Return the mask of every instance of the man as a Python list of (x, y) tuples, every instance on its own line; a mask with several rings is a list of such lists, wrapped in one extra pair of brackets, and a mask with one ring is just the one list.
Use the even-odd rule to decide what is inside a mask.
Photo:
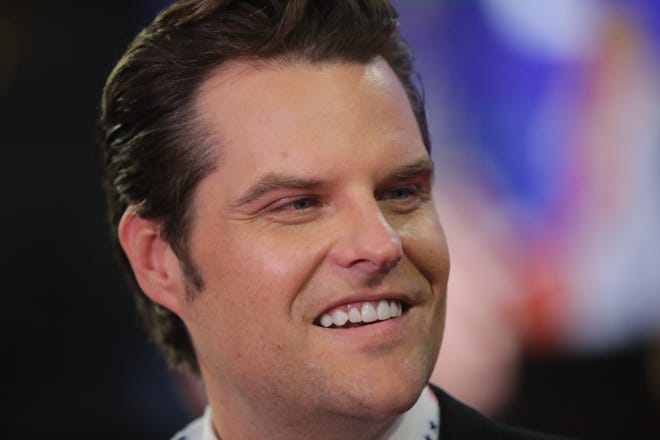
[(496, 426), (427, 383), (442, 340), (449, 259), (445, 240), (431, 196), (433, 169), (423, 101), (413, 79), (409, 51), (398, 35), (396, 13), (386, 0), (242, 1), (208, 0), (176, 2), (138, 35), (112, 73), (104, 90), (99, 125), (99, 141), (113, 231), (148, 328), (172, 365), (184, 365), (201, 375), (210, 405), (202, 418), (174, 438), (267, 439), (547, 438)]

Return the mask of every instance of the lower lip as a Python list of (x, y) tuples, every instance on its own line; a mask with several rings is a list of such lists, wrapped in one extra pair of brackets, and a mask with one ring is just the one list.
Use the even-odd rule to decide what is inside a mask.
[(338, 338), (345, 342), (354, 341), (362, 341), (367, 342), (371, 340), (382, 343), (383, 342), (403, 338), (405, 328), (405, 324), (408, 313), (398, 317), (376, 322), (361, 326), (345, 328), (326, 328), (320, 327), (324, 334), (329, 337)]

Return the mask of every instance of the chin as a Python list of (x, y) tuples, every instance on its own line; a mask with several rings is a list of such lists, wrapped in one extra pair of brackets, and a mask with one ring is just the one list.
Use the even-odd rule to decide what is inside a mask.
[(409, 410), (416, 402), (427, 383), (430, 374), (425, 374), (417, 370), (417, 374), (404, 374), (396, 378), (391, 378), (387, 380), (387, 386), (382, 383), (366, 385), (368, 392), (364, 389), (360, 390), (359, 395), (359, 399), (365, 415), (377, 419), (397, 416)]

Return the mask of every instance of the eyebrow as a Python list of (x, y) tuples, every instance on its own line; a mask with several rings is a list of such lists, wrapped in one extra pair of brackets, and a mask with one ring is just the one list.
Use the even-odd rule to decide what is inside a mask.
[(268, 173), (263, 176), (240, 197), (237, 201), (232, 204), (235, 208), (243, 205), (248, 204), (268, 193), (275, 190), (284, 189), (295, 189), (312, 190), (318, 188), (323, 182), (319, 180), (302, 178), (276, 173)]
[(405, 180), (420, 176), (426, 175), (432, 177), (434, 176), (434, 162), (430, 159), (425, 157), (417, 160), (409, 164), (396, 169), (393, 172), (389, 174), (387, 180), (399, 181), (400, 180)]
[[(253, 185), (238, 199), (231, 205), (234, 207), (239, 207), (250, 203), (260, 198), (271, 191), (286, 189), (313, 190), (318, 188), (323, 185), (323, 181), (316, 179), (311, 179), (296, 177), (288, 175), (276, 173), (268, 173), (264, 175)], [(433, 161), (427, 158), (423, 158), (403, 166), (396, 169), (386, 177), (385, 181), (397, 181), (410, 179), (422, 175), (433, 175), (434, 167)]]

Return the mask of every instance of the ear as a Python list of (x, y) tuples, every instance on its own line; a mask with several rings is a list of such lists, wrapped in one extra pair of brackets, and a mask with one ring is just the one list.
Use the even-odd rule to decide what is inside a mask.
[(123, 215), (118, 227), (118, 235), (119, 241), (131, 265), (137, 281), (141, 289), (151, 300), (160, 305), (179, 315), (182, 310), (186, 296), (184, 275), (177, 257), (168, 243), (164, 241), (160, 234), (159, 224), (155, 221), (139, 217), (130, 206)]

